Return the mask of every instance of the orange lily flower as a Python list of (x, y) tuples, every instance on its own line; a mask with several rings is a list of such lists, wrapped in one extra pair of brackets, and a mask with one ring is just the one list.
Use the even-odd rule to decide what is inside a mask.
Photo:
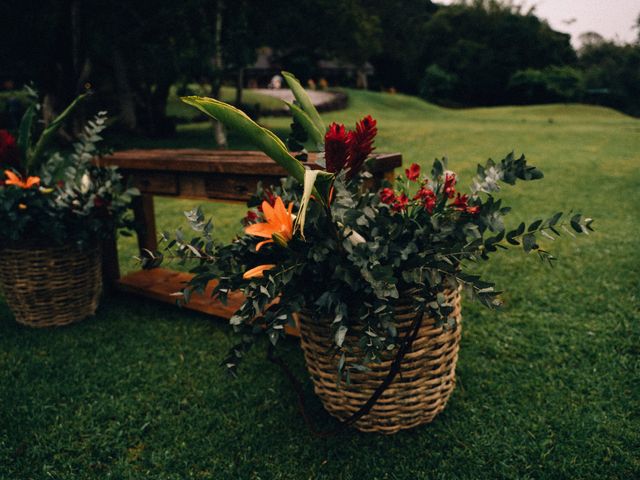
[(273, 207), (266, 201), (262, 202), (262, 207), (266, 222), (252, 224), (245, 228), (245, 233), (267, 239), (256, 244), (256, 252), (265, 244), (274, 242), (274, 238), (281, 244), (285, 244), (293, 238), (293, 218), (292, 213), (293, 203), (290, 203), (286, 210), (281, 198), (277, 197)]
[(22, 180), (19, 176), (10, 170), (5, 170), (5, 174), (7, 178), (5, 182), (6, 185), (14, 185), (24, 189), (28, 189), (40, 183), (40, 178), (36, 176), (29, 176), (26, 180)]
[(264, 271), (273, 269), (277, 265), (273, 264), (267, 264), (263, 265), (260, 265), (251, 269), (247, 271), (243, 275), (243, 279), (260, 278), (264, 277)]

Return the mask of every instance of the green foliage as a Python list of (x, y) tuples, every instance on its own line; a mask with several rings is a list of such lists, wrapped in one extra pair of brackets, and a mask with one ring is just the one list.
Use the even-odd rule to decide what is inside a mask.
[[(87, 98), (88, 94), (82, 94), (77, 97), (55, 118), (46, 127), (34, 145), (25, 144), (25, 170), (28, 174), (31, 171), (36, 171), (42, 166), (46, 149), (48, 148), (56, 134), (77, 107)], [(32, 128), (32, 121), (34, 117), (31, 108), (26, 113), (27, 122), (21, 123), (21, 131), (23, 126), (26, 130)], [(23, 132), (27, 134), (30, 139), (30, 132)]]
[(29, 188), (6, 184), (0, 187), (0, 222), (12, 226), (0, 231), (0, 246), (34, 245), (61, 245), (74, 243), (82, 247), (111, 236), (120, 228), (133, 226), (127, 214), (132, 197), (138, 193), (135, 189), (126, 189), (121, 177), (113, 167), (105, 168), (94, 165), (93, 160), (100, 153), (95, 146), (101, 139), (100, 133), (106, 128), (106, 114), (101, 112), (85, 126), (70, 153), (54, 152), (45, 157), (46, 147), (51, 141), (51, 137), (78, 102), (72, 105), (46, 129), (35, 145), (31, 147), (31, 133), (37, 105), (26, 111), (21, 125), (18, 143), (27, 153), (27, 159), (31, 159), (31, 167), (41, 164), (36, 172), (40, 175), (38, 183)]
[[(305, 90), (297, 79), (292, 73), (282, 71), (282, 74), (288, 85), (295, 97), (298, 104), (311, 121), (315, 127), (315, 131), (311, 131), (307, 129), (308, 133), (314, 138), (318, 138), (319, 139), (318, 143), (322, 143), (326, 128), (317, 110), (313, 104)], [(302, 121), (299, 117), (297, 121)]]
[[(305, 169), (301, 162), (290, 154), (285, 145), (273, 132), (258, 125), (240, 110), (226, 103), (211, 98), (191, 96), (193, 97), (183, 97), (182, 101), (197, 108), (202, 112), (218, 120), (227, 127), (237, 132), (279, 164), (294, 178), (299, 182), (303, 183)], [(321, 200), (328, 198), (329, 179), (333, 176), (324, 172), (325, 182), (318, 182), (318, 188), (313, 189)]]
[[(202, 293), (211, 279), (219, 280), (213, 294), (224, 302), (231, 291), (242, 290), (247, 299), (229, 321), (242, 338), (223, 362), (233, 372), (251, 347), (250, 334), (265, 333), (274, 346), (284, 337), (284, 326), (293, 323), (294, 313), (304, 310), (316, 321), (330, 323), (336, 353), (355, 353), (358, 363), (341, 366), (340, 371), (347, 379), (352, 370), (382, 359), (400, 343), (394, 322), (393, 309), (398, 297), (410, 295), (417, 309), (425, 309), (441, 323), (449, 324), (452, 306), (445, 302), (443, 293), (450, 288), (465, 288), (472, 297), (489, 307), (499, 306), (500, 299), (493, 283), (470, 271), (470, 263), (488, 260), (491, 254), (510, 245), (522, 245), (525, 253), (536, 252), (543, 261), (552, 262), (554, 257), (539, 245), (539, 236), (552, 240), (561, 228), (568, 231), (560, 213), (547, 220), (536, 220), (527, 227), (523, 222), (516, 230), (506, 231), (503, 218), (511, 210), (493, 197), (500, 181), (512, 185), (518, 180), (537, 180), (543, 177), (541, 170), (527, 164), (526, 159), (510, 154), (498, 163), (489, 160), (486, 165), (478, 167), (471, 198), (456, 192), (456, 175), (448, 170), (446, 159), (434, 161), (430, 176), (420, 175), (418, 165), (412, 165), (405, 178), (397, 178), (395, 191), (388, 187), (377, 193), (363, 187), (364, 174), (348, 181), (344, 171), (338, 174), (333, 185), (334, 195), (328, 208), (317, 202), (307, 203), (312, 184), (302, 185), (291, 177), (272, 192), (294, 207), (298, 222), (304, 222), (304, 232), (294, 230), (288, 242), (273, 234), (274, 242), (257, 249), (259, 240), (246, 233), (228, 245), (218, 245), (213, 236), (213, 230), (199, 209), (185, 214), (196, 237), (187, 237), (179, 231), (173, 239), (166, 235), (168, 255), (196, 265), (189, 271), (195, 275), (182, 292), (186, 302), (194, 291)], [(589, 233), (592, 221), (575, 214), (567, 224), (577, 233)], [(157, 266), (164, 255), (150, 253), (141, 260), (145, 266)], [(262, 276), (245, 278), (244, 273), (260, 265), (271, 266)], [(357, 343), (345, 341), (349, 331), (359, 332)], [(257, 214), (248, 223), (261, 222)], [(263, 190), (257, 196), (268, 198)]]
[(584, 73), (584, 79), (586, 91), (586, 99), (590, 102), (601, 104), (616, 108), (633, 115), (640, 116), (640, 40), (634, 44), (621, 45), (611, 42), (603, 42), (587, 45), (580, 51), (579, 63)]
[(438, 102), (445, 101), (450, 98), (455, 90), (457, 80), (456, 76), (447, 72), (434, 63), (426, 68), (424, 76), (420, 84), (420, 96), (428, 100)]
[[(640, 400), (638, 296), (640, 289), (640, 259), (637, 205), (640, 200), (638, 158), (640, 121), (600, 107), (569, 105), (450, 110), (435, 107), (412, 97), (349, 90), (350, 108), (322, 118), (354, 124), (364, 110), (381, 120), (377, 148), (384, 152), (402, 151), (405, 166), (415, 161), (428, 170), (434, 157), (446, 151), (463, 179), (475, 176), (478, 152), (489, 152), (496, 145), (518, 145), (545, 172), (545, 180), (501, 189), (501, 198), (514, 208), (507, 220), (509, 231), (522, 220), (548, 217), (554, 210), (582, 204), (597, 220), (598, 233), (579, 243), (555, 241), (552, 249), (559, 259), (553, 271), (516, 247), (479, 266), (480, 275), (498, 280), (497, 288), (506, 289), (503, 309), (491, 310), (464, 300), (462, 338), (453, 397), (435, 423), (387, 437), (351, 432), (332, 438), (311, 437), (298, 412), (296, 396), (278, 368), (264, 361), (263, 342), (243, 359), (242, 374), (232, 380), (217, 364), (236, 341), (224, 320), (129, 295), (109, 295), (94, 317), (71, 328), (34, 330), (18, 326), (5, 304), (0, 304), (0, 470), (6, 478), (167, 479), (328, 479), (517, 478), (640, 478), (637, 452)], [(195, 144), (213, 147), (208, 123), (180, 125), (176, 139), (130, 138), (121, 148), (186, 148)], [(246, 209), (241, 205), (202, 202), (204, 215), (215, 217), (214, 236), (225, 244), (235, 237)], [(155, 197), (157, 229), (173, 231), (185, 219), (179, 212), (193, 208), (194, 200)], [(289, 338), (278, 346), (299, 379), (308, 378), (298, 340)], [(338, 422), (324, 411), (308, 379), (304, 386), (312, 421), (329, 429)], [(138, 251), (135, 238), (119, 239), (121, 269), (126, 272), (139, 268), (130, 258)], [(264, 125), (286, 137), (289, 118), (264, 118)], [(231, 148), (251, 148), (233, 135)]]
[(516, 72), (509, 81), (508, 88), (512, 95), (513, 102), (517, 104), (567, 102), (577, 102), (583, 99), (585, 92), (583, 76), (581, 71), (571, 67), (550, 66), (542, 70), (529, 69)]

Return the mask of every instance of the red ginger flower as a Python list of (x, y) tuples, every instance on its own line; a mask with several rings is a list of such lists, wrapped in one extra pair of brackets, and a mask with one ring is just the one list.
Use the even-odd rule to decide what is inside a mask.
[(456, 178), (455, 174), (450, 174), (448, 172), (445, 176), (444, 191), (445, 195), (449, 198), (453, 198), (455, 194), (455, 190)]
[(19, 165), (19, 150), (15, 138), (6, 130), (0, 130), (0, 164), (18, 169)]
[(332, 123), (329, 128), (325, 136), (325, 154), (326, 170), (331, 173), (336, 173), (342, 170), (347, 162), (349, 153), (349, 142), (350, 136), (342, 124)]
[(351, 178), (360, 171), (364, 162), (374, 149), (373, 145), (374, 139), (377, 133), (377, 121), (370, 116), (372, 115), (368, 115), (360, 121), (356, 123), (356, 130), (349, 132), (349, 138), (348, 142), (349, 152), (347, 165), (350, 169), (346, 177)]
[(390, 188), (384, 188), (380, 193), (380, 197), (382, 202), (386, 204), (391, 204), (395, 201), (396, 197), (395, 192)]
[(405, 169), (405, 173), (407, 178), (411, 181), (415, 181), (419, 178), (420, 172), (420, 167), (417, 163), (412, 163), (408, 169)]
[(414, 197), (415, 200), (421, 200), (425, 208), (429, 214), (432, 214), (437, 202), (437, 198), (435, 193), (432, 190), (425, 187), (421, 187)]

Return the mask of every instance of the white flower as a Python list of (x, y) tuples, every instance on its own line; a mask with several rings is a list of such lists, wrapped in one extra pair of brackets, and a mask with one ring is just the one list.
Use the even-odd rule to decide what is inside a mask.
[(80, 186), (81, 193), (86, 194), (89, 190), (91, 186), (91, 179), (88, 173), (85, 173), (82, 177), (81, 179)]

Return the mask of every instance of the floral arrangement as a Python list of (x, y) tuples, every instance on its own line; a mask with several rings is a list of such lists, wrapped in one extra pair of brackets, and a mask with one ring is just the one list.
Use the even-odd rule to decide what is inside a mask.
[(131, 222), (126, 215), (132, 196), (137, 194), (136, 190), (126, 188), (114, 167), (105, 168), (95, 165), (93, 160), (100, 153), (96, 144), (102, 140), (100, 134), (106, 127), (106, 113), (100, 112), (85, 126), (69, 152), (53, 147), (55, 135), (75, 109), (87, 96), (82, 94), (63, 113), (44, 128), (39, 136), (34, 135), (41, 126), (37, 120), (41, 107), (36, 101), (26, 111), (20, 124), (17, 137), (5, 130), (0, 130), (0, 166), (4, 179), (0, 181), (0, 222), (11, 227), (2, 229), (0, 233), (0, 246), (57, 246), (74, 244), (80, 247), (85, 247), (113, 234), (117, 228), (130, 226)]
[[(195, 263), (192, 280), (182, 292), (187, 302), (194, 291), (203, 292), (210, 280), (219, 280), (213, 294), (224, 302), (230, 291), (241, 290), (247, 299), (229, 321), (242, 338), (223, 363), (233, 371), (253, 342), (254, 334), (266, 334), (274, 346), (284, 334), (284, 326), (294, 324), (297, 311), (331, 326), (334, 353), (339, 357), (339, 373), (346, 377), (395, 352), (402, 345), (394, 320), (394, 306), (399, 299), (410, 295), (418, 309), (432, 316), (445, 326), (453, 321), (445, 292), (460, 288), (490, 308), (501, 304), (494, 284), (471, 271), (474, 262), (486, 261), (497, 250), (519, 245), (526, 253), (536, 252), (544, 262), (554, 262), (554, 257), (541, 246), (541, 239), (553, 239), (562, 233), (589, 233), (592, 220), (579, 214), (565, 215), (560, 212), (508, 230), (503, 220), (511, 209), (496, 198), (500, 185), (542, 179), (543, 172), (511, 154), (499, 161), (480, 166), (469, 190), (461, 190), (457, 174), (448, 169), (446, 159), (436, 160), (428, 173), (413, 163), (394, 183), (371, 189), (368, 167), (377, 131), (377, 121), (367, 115), (350, 132), (344, 125), (333, 123), (326, 128), (294, 76), (284, 74), (298, 101), (291, 106), (295, 121), (304, 127), (320, 150), (319, 171), (304, 167), (275, 136), (232, 107), (212, 99), (188, 96), (182, 100), (241, 132), (292, 174), (272, 189), (259, 188), (244, 222), (244, 234), (225, 246), (212, 238), (213, 222), (206, 220), (199, 208), (185, 214), (197, 237), (188, 240), (181, 231), (173, 239), (165, 233), (166, 249), (164, 255)], [(144, 259), (146, 266), (155, 266), (163, 259), (159, 252)]]

